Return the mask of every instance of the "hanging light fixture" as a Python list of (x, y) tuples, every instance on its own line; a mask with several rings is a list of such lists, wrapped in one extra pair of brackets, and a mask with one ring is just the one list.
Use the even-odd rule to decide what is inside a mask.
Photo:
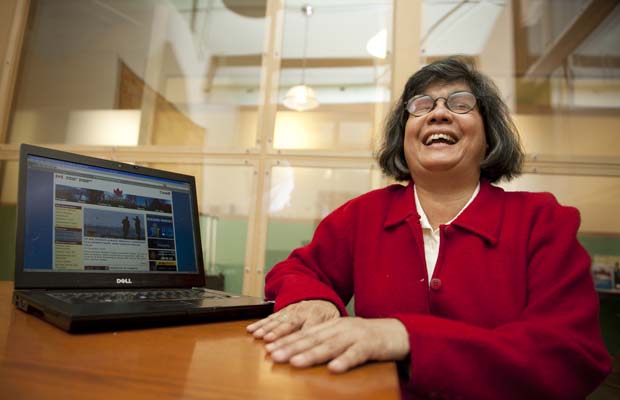
[(302, 76), (301, 85), (297, 85), (290, 88), (287, 92), (283, 100), (284, 107), (298, 111), (304, 111), (313, 109), (320, 106), (313, 89), (305, 84), (305, 77), (308, 34), (308, 21), (314, 10), (312, 6), (305, 4), (301, 9), (305, 19), (305, 26), (303, 52), (302, 65)]

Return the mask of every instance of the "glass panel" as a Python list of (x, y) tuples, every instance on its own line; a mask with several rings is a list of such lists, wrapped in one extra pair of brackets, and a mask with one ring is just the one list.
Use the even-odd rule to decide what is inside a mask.
[(212, 287), (222, 283), (221, 290), (241, 294), (243, 286), (243, 279), (248, 231), (248, 222), (255, 197), (255, 181), (256, 177), (254, 168), (250, 166), (224, 165), (188, 165), (159, 163), (148, 165), (155, 168), (159, 168), (195, 176), (197, 184), (197, 192), (199, 207), (203, 255), (207, 277), (207, 284)]
[[(618, 227), (620, 227), (620, 214), (616, 211), (619, 203), (620, 193), (620, 177), (601, 177), (556, 175), (524, 174), (518, 178), (508, 183), (500, 184), (507, 190), (522, 190), (538, 192), (552, 192), (561, 204), (578, 208), (581, 214), (581, 222), (580, 233), (593, 233), (620, 234)], [(618, 248), (618, 255), (620, 255), (620, 248)]]
[(14, 280), (14, 265), (15, 259), (17, 204), (18, 176), (18, 161), (0, 161), (1, 192), (0, 199), (0, 221), (2, 221), (2, 229), (0, 229), (0, 280)]
[(204, 0), (192, 1), (145, 0), (135, 1), (106, 0), (96, 1), (56, 0), (32, 0), (31, 13), (25, 35), (9, 137), (9, 142), (56, 143), (133, 146), (138, 144), (189, 145), (200, 148), (243, 151), (256, 146), (257, 105), (261, 66), (261, 56), (266, 21), (264, 17), (248, 18), (230, 10), (219, 1)]
[(609, 115), (591, 115), (561, 114), (518, 114), (513, 116), (527, 153), (533, 155), (547, 155), (569, 161), (581, 157), (598, 157), (602, 163), (608, 163), (610, 158), (614, 158), (616, 165), (620, 162), (620, 135), (620, 117)]
[(265, 260), (266, 272), (270, 270), (274, 264), (287, 257), (293, 249), (306, 244), (311, 240), (315, 229), (322, 218), (347, 201), (373, 189), (383, 185), (381, 174), (377, 169), (363, 168), (345, 168), (276, 166), (271, 169), (271, 189), (270, 196)]
[(579, 110), (590, 115), (611, 114), (615, 109), (615, 117), (620, 106), (620, 42), (613, 39), (620, 35), (620, 11), (613, 2), (589, 2), (581, 0), (573, 0), (565, 1), (555, 0), (544, 2), (521, 2), (521, 23), (519, 33), (523, 47), (517, 49), (517, 55), (521, 60), (521, 66), (517, 68), (517, 91), (519, 110), (532, 113), (552, 111)]
[(612, 290), (620, 290), (620, 215), (617, 211), (620, 194), (620, 177), (590, 177), (578, 176), (525, 174), (513, 182), (501, 185), (511, 190), (546, 191), (552, 192), (561, 204), (578, 207), (581, 215), (581, 226), (578, 235), (580, 241), (592, 257), (592, 273), (600, 298), (600, 311), (599, 316), (603, 337), (610, 354), (619, 354), (620, 344), (617, 333), (618, 319), (618, 308), (617, 295), (605, 294)]
[[(349, 200), (362, 194), (385, 185), (385, 181), (380, 171), (376, 168), (298, 167), (285, 165), (273, 167), (271, 171), (271, 181), (265, 261), (265, 275), (278, 262), (288, 257), (292, 250), (309, 243), (319, 222), (332, 211)], [(354, 315), (354, 298), (346, 305), (350, 315)]]
[(558, 67), (553, 74), (551, 96), (551, 101), (554, 107), (569, 109), (585, 109), (590, 111), (614, 109), (617, 115), (620, 105), (620, 43), (617, 39), (620, 35), (620, 8), (616, 7), (595, 26), (591, 34), (586, 37), (578, 46), (568, 57), (565, 64)]
[[(300, 0), (287, 0), (285, 4), (279, 93), (280, 103), (276, 117), (273, 143), (274, 149), (327, 149), (343, 152), (372, 150), (375, 136), (380, 131), (390, 97), (390, 49), (392, 1), (386, 0), (356, 1), (346, 0), (332, 1), (324, 0), (312, 2), (312, 14), (308, 17), (301, 7), (308, 2)], [(303, 107), (304, 93), (290, 89), (298, 85), (305, 85), (312, 88), (319, 106), (303, 111), (296, 111), (296, 106)], [(295, 98), (302, 102), (295, 105)], [(311, 102), (307, 101), (305, 105), (311, 107)]]

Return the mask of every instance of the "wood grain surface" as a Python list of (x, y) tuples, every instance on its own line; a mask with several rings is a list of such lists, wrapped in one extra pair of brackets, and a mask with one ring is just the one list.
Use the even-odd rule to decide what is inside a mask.
[(7, 399), (241, 399), (396, 399), (400, 398), (396, 369), (394, 363), (373, 363), (340, 375), (331, 374), (324, 366), (306, 369), (296, 369), (287, 365), (273, 363), (266, 354), (262, 343), (245, 332), (245, 326), (252, 321), (227, 322), (76, 335), (67, 333), (33, 316), (16, 309), (11, 303), (13, 282), (0, 282), (0, 398)]

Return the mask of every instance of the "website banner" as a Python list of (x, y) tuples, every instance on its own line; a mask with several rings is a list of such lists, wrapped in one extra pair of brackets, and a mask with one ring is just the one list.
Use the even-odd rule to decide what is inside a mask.
[(111, 207), (126, 208), (172, 214), (172, 196), (170, 190), (156, 189), (137, 185), (121, 184), (104, 180), (100, 180), (55, 173), (54, 177), (55, 189), (55, 200)]

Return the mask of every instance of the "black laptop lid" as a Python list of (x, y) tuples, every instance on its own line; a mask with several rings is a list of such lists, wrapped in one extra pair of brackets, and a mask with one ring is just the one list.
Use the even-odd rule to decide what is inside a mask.
[(33, 288), (106, 288), (129, 287), (181, 287), (204, 286), (204, 273), (194, 177), (117, 162), (89, 157), (28, 145), (22, 145), (20, 154), (15, 285), (16, 289)]

